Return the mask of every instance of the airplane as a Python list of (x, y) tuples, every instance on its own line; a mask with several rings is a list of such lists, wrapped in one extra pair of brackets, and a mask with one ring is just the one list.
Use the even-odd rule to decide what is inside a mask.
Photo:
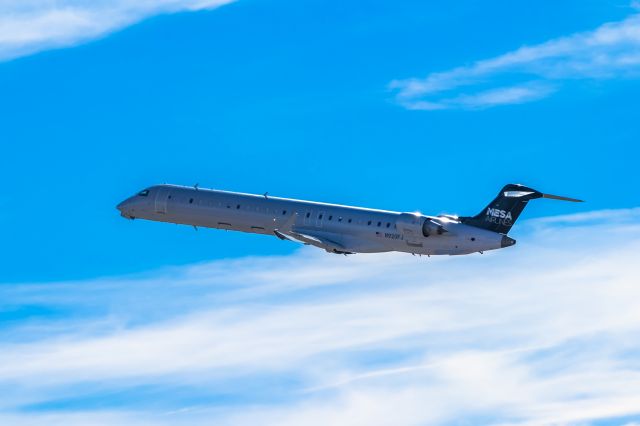
[(540, 198), (577, 202), (582, 200), (546, 194), (520, 184), (509, 184), (503, 187), (494, 200), (477, 215), (461, 217), (443, 214), (434, 216), (413, 212), (397, 212), (275, 197), (268, 194), (258, 195), (192, 187), (165, 184), (148, 187), (117, 205), (122, 217), (129, 219), (139, 218), (154, 221), (236, 231), (274, 236), (278, 238), (317, 247), (336, 254), (375, 253), (396, 251), (420, 255), (461, 255), (498, 249), (513, 246), (517, 241), (507, 235), (529, 201)]

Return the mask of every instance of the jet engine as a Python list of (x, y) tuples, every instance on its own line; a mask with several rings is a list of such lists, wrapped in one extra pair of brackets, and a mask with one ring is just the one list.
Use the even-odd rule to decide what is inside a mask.
[(423, 236), (428, 237), (434, 235), (441, 235), (448, 232), (442, 224), (438, 220), (433, 218), (427, 217), (422, 226), (422, 230)]
[(396, 222), (397, 229), (402, 233), (405, 241), (410, 245), (421, 245), (423, 236), (422, 234), (423, 224), (426, 219), (425, 216), (418, 213), (401, 213)]

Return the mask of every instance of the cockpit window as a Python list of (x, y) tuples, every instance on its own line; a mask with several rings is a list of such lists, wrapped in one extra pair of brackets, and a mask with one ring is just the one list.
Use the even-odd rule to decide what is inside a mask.
[(147, 189), (144, 190), (138, 193), (139, 196), (148, 196), (149, 192), (149, 190)]

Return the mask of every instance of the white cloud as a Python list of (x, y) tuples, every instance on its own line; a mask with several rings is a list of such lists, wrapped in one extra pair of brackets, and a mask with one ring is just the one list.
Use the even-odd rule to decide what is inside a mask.
[(528, 102), (544, 98), (555, 92), (562, 83), (572, 80), (593, 79), (636, 78), (640, 75), (640, 15), (634, 15), (622, 21), (604, 24), (595, 30), (571, 35), (532, 46), (526, 46), (493, 58), (478, 61), (469, 66), (458, 67), (448, 71), (431, 73), (425, 78), (413, 78), (392, 81), (390, 86), (396, 93), (396, 101), (410, 109), (423, 109), (428, 110), (460, 108), (464, 109), (485, 108), (501, 105)]
[(472, 94), (464, 94), (445, 100), (441, 99), (437, 101), (419, 100), (412, 101), (405, 104), (406, 108), (414, 110), (438, 110), (455, 108), (472, 109), (479, 109), (492, 107), (501, 105), (525, 103), (544, 98), (554, 91), (552, 87), (539, 84), (524, 84), (524, 85), (501, 87), (494, 89), (487, 90)]
[(158, 14), (211, 9), (231, 2), (234, 0), (19, 0), (0, 0), (0, 60), (6, 60), (48, 49), (72, 46), (104, 35)]
[[(303, 250), (293, 256), (227, 260), (163, 271), (151, 276), (71, 283), (0, 286), (0, 298), (6, 307), (44, 306), (53, 314), (0, 326), (0, 424), (89, 424), (344, 425), (492, 424), (585, 424), (604, 419), (640, 415), (640, 353), (635, 344), (640, 336), (639, 286), (640, 208), (540, 219), (519, 224), (515, 231), (520, 240), (516, 247), (489, 254), (451, 258), (417, 258), (405, 255), (330, 256), (315, 250)], [(88, 394), (100, 394), (103, 407), (93, 411), (82, 405), (54, 410), (30, 407), (83, 398)], [(131, 393), (130, 402), (109, 405), (110, 394)], [(229, 403), (201, 397), (223, 393), (239, 398)], [(155, 387), (151, 397), (136, 389)], [(157, 402), (150, 406), (143, 402), (150, 398)], [(162, 389), (172, 396), (161, 399)]]

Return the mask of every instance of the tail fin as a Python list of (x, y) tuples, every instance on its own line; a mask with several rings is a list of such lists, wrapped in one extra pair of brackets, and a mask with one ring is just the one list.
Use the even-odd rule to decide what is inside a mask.
[(516, 184), (509, 184), (502, 188), (498, 195), (482, 212), (475, 216), (471, 217), (465, 217), (459, 218), (463, 223), (480, 228), (486, 229), (498, 233), (507, 234), (524, 209), (530, 199), (545, 198), (575, 202), (582, 202), (580, 200), (548, 194), (544, 194), (531, 188)]

